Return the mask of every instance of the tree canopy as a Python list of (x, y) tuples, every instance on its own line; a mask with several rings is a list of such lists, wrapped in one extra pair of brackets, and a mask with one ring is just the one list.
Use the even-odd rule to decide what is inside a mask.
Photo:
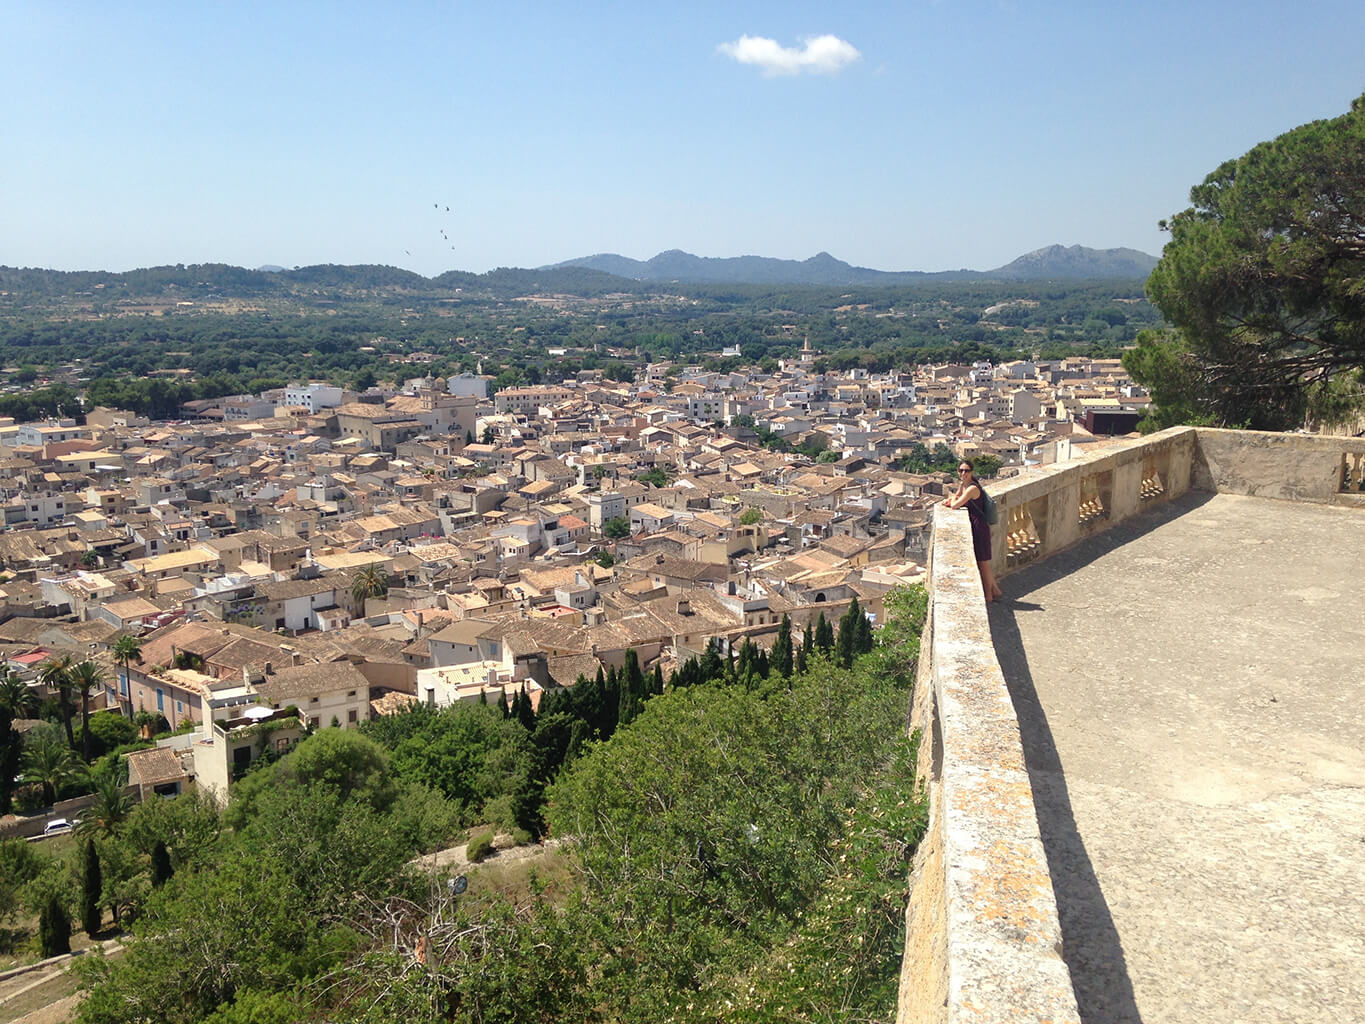
[(1179, 333), (1174, 337), (1147, 336), (1123, 362), (1136, 379), (1152, 388), (1158, 406), (1178, 407), (1178, 417), (1272, 429), (1296, 425), (1330, 389), (1330, 381), (1365, 367), (1365, 99), (1362, 95), (1343, 116), (1300, 126), (1221, 165), (1190, 192), (1191, 206), (1164, 223), (1172, 235), (1147, 285), (1149, 296)]

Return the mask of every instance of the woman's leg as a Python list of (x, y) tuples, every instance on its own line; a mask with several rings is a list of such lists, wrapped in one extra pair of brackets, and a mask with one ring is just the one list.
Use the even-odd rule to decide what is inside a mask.
[(1003, 594), (994, 577), (991, 562), (987, 560), (978, 562), (978, 566), (983, 588), (983, 594), (987, 603), (1000, 598)]

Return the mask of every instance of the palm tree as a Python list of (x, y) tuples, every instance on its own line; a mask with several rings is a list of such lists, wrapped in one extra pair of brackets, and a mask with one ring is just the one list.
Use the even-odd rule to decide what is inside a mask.
[(141, 653), (143, 642), (140, 638), (130, 634), (123, 634), (116, 639), (111, 649), (116, 663), (123, 667), (123, 684), (119, 691), (125, 701), (129, 715), (131, 715), (131, 686), (129, 676), (129, 667), (132, 662), (142, 663)]
[(388, 589), (388, 575), (377, 562), (359, 570), (353, 582), (352, 589), (352, 595), (363, 611), (365, 600), (370, 597), (383, 597), (387, 595)]
[(36, 694), (17, 674), (9, 673), (0, 680), (0, 814), (7, 814), (11, 810), (15, 776), (19, 769), (22, 747), (22, 737), (14, 725), (16, 719), (30, 717), (36, 714), (37, 702)]
[(52, 655), (39, 666), (39, 679), (45, 685), (58, 691), (60, 711), (62, 716), (69, 746), (74, 750), (74, 736), (71, 721), (74, 714), (74, 707), (71, 700), (71, 671), (73, 667), (73, 656), (69, 655)]
[(35, 730), (26, 741), (23, 760), (24, 776), (25, 781), (42, 783), (44, 802), (49, 805), (54, 804), (62, 784), (80, 776), (83, 770), (72, 748), (62, 743), (59, 736), (52, 733)]
[(82, 756), (87, 763), (91, 760), (89, 727), (89, 705), (92, 692), (101, 686), (104, 681), (103, 671), (97, 663), (87, 660), (76, 665), (70, 670), (69, 677), (71, 684), (80, 691), (83, 729), (82, 746)]
[(0, 681), (0, 715), (8, 715), (9, 723), (16, 719), (32, 717), (36, 714), (39, 704), (35, 691), (17, 674), (10, 672)]
[(111, 835), (118, 825), (132, 812), (133, 800), (126, 790), (125, 769), (120, 758), (120, 767), (115, 771), (102, 774), (96, 783), (94, 799), (80, 825), (80, 832)]

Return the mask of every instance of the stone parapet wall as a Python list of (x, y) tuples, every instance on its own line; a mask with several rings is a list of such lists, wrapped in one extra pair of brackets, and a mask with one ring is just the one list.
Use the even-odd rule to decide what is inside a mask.
[(999, 505), (999, 522), (992, 530), (993, 567), (998, 577), (1045, 557), (1190, 490), (1198, 454), (1197, 430), (1189, 427), (1177, 427), (1139, 439), (1119, 442), (1063, 463), (1041, 467), (985, 487)]
[(1365, 506), (1365, 487), (1360, 486), (1365, 467), (1365, 438), (1197, 428), (1197, 456), (1192, 486), (1199, 490), (1303, 502)]
[[(922, 734), (917, 774), (930, 796), (930, 824), (913, 863), (897, 1023), (1079, 1021), (1075, 995), (1062, 954), (1060, 925), (1015, 713), (993, 645), (966, 512), (935, 508), (929, 564), (929, 607), (909, 725)], [(999, 522), (992, 532), (993, 566), (1001, 577), (1192, 490), (1365, 507), (1365, 439), (1180, 427), (1084, 453), (1076, 459), (986, 486), (999, 505)]]
[(966, 516), (940, 507), (936, 514), (930, 569), (930, 614), (910, 726), (921, 731), (921, 766), (930, 794), (930, 823), (914, 863), (898, 1014), (900, 1024), (959, 1022), (1080, 1021), (1067, 967), (1061, 956), (1061, 930), (1014, 709), (993, 648)]

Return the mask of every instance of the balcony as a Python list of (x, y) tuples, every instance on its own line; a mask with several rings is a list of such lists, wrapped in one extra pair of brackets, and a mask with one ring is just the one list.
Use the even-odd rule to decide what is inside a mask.
[(899, 1020), (1100, 1021), (1343, 1020), (1365, 1005), (1364, 898), (1358, 880), (1365, 876), (1365, 728), (1358, 656), (1365, 638), (1358, 584), (1365, 572), (1365, 497), (1359, 486), (1365, 441), (1183, 428), (1113, 448), (989, 488), (1002, 506), (994, 559), (1009, 601), (987, 608), (982, 601), (965, 514), (936, 511), (930, 620), (913, 717), (928, 739), (920, 771), (931, 791), (931, 826), (915, 865)]

